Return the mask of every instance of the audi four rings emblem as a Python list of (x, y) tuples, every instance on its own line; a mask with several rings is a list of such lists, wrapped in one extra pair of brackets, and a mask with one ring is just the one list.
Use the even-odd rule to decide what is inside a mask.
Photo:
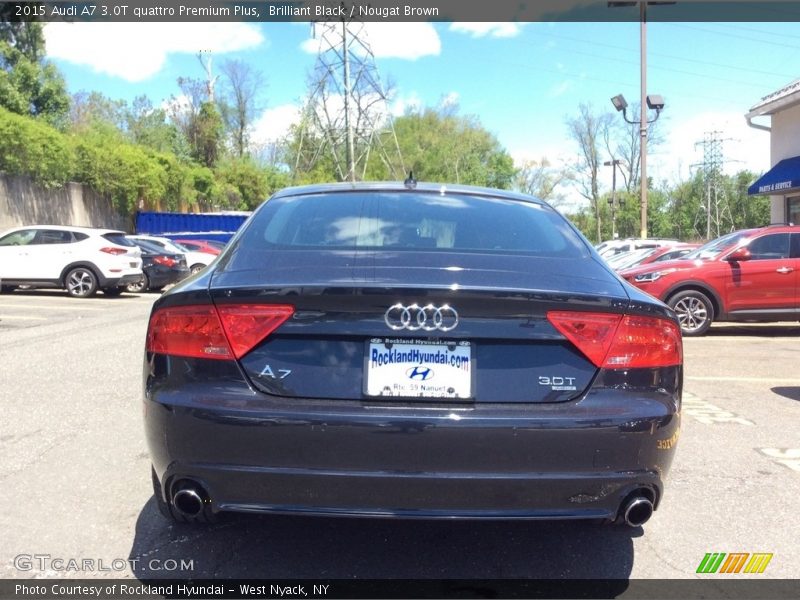
[(416, 331), (421, 329), (425, 331), (451, 331), (458, 325), (459, 319), (457, 311), (448, 305), (436, 306), (432, 304), (421, 306), (414, 304), (408, 306), (398, 303), (388, 308), (384, 317), (385, 322), (390, 329), (397, 331), (405, 329), (411, 331)]

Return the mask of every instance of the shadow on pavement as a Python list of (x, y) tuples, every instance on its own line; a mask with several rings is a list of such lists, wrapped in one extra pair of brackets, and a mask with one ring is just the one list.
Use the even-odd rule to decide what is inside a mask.
[[(642, 536), (642, 530), (577, 521), (573, 522), (500, 521), (488, 522), (334, 518), (269, 515), (225, 515), (220, 522), (210, 526), (171, 525), (161, 516), (152, 497), (139, 513), (129, 558), (135, 566), (134, 575), (140, 579), (167, 578), (342, 579), (528, 579), (597, 578), (618, 580), (619, 593), (626, 590), (634, 559), (632, 538)], [(193, 561), (191, 570), (170, 572), (151, 570), (169, 559)]]
[(772, 387), (771, 390), (774, 393), (789, 399), (797, 401), (800, 401), (800, 387), (796, 386), (790, 386), (788, 387)]

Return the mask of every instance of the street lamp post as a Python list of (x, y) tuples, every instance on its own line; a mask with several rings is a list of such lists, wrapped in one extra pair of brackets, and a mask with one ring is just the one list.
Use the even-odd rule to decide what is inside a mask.
[[(657, 120), (664, 106), (664, 99), (658, 95), (647, 95), (642, 104), (642, 115), (639, 121), (628, 118), (626, 110), (628, 105), (623, 95), (619, 94), (611, 99), (612, 103), (618, 112), (622, 112), (624, 120), (630, 124), (636, 124), (640, 126), (640, 158), (641, 174), (640, 178), (641, 200), (641, 230), (640, 235), (642, 239), (647, 239), (647, 193), (646, 148), (648, 126)], [(647, 109), (656, 110), (656, 115), (653, 119), (647, 120)]]
[(612, 177), (612, 197), (610, 201), (611, 206), (612, 226), (612, 239), (617, 239), (616, 226), (616, 207), (617, 203), (616, 194), (616, 167), (622, 162), (618, 159), (611, 159), (613, 160), (604, 162), (604, 166), (612, 166), (613, 170)]
[[(675, 4), (675, 1), (650, 0), (639, 0), (635, 1), (608, 1), (608, 8), (629, 7), (639, 4), (640, 14), (640, 107), (641, 111), (639, 121), (628, 120), (623, 109), (628, 106), (621, 94), (611, 99), (618, 111), (622, 110), (626, 121), (632, 124), (639, 124), (640, 128), (641, 207), (641, 238), (647, 238), (647, 206), (648, 202), (647, 193), (647, 126), (657, 119), (664, 102), (660, 96), (647, 96), (646, 90), (647, 62), (647, 44), (646, 40), (647, 10), (647, 5), (658, 5)], [(655, 108), (651, 103), (651, 98), (657, 98), (661, 101), (655, 119), (648, 122), (646, 104), (648, 108)], [(623, 107), (618, 106), (616, 99), (622, 99)]]

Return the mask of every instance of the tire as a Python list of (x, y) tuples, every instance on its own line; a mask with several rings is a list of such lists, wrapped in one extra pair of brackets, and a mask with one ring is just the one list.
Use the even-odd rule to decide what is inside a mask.
[(94, 295), (98, 287), (98, 281), (96, 276), (92, 270), (86, 267), (78, 267), (69, 271), (66, 276), (64, 281), (65, 287), (70, 296), (78, 298), (86, 298)]
[(210, 507), (207, 503), (200, 514), (193, 518), (186, 517), (177, 512), (172, 505), (165, 500), (162, 487), (153, 468), (151, 466), (151, 476), (154, 495), (159, 512), (168, 520), (176, 524), (210, 524), (217, 521), (217, 516), (211, 511)]
[(676, 294), (669, 299), (667, 303), (678, 315), (682, 334), (688, 337), (705, 335), (711, 325), (715, 316), (713, 304), (706, 294), (696, 290), (686, 290)]
[(149, 280), (146, 274), (143, 274), (143, 278), (139, 282), (135, 283), (128, 284), (125, 289), (130, 293), (142, 293), (148, 291), (149, 287)]
[(199, 264), (192, 265), (190, 270), (192, 275), (195, 274), (206, 267), (207, 265), (202, 264), (198, 263)]
[(117, 297), (121, 295), (124, 289), (120, 287), (110, 287), (108, 288), (104, 288), (103, 291), (104, 295), (110, 297)]

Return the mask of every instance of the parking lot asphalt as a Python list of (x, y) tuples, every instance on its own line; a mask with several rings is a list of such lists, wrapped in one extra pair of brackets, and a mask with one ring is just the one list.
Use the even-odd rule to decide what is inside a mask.
[[(577, 522), (438, 522), (271, 516), (233, 516), (207, 528), (170, 525), (158, 514), (152, 495), (141, 414), (142, 353), (148, 312), (156, 294), (76, 300), (59, 291), (18, 291), (0, 296), (0, 456), (0, 577), (61, 577), (460, 578), (695, 578), (699, 563), (708, 552), (773, 553), (765, 573), (746, 577), (787, 578), (796, 576), (800, 555), (796, 521), (800, 484), (800, 325), (716, 325), (706, 337), (685, 340), (685, 398), (681, 436), (661, 507), (643, 528), (607, 527)], [(65, 570), (58, 559), (94, 560), (90, 569)]]

